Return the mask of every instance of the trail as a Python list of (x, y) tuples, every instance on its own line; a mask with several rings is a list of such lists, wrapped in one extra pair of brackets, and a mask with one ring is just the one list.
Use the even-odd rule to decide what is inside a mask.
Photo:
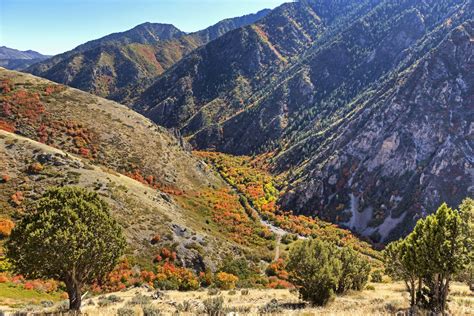
[[(294, 233), (281, 228), (275, 225), (270, 222), (263, 219), (260, 214), (253, 206), (251, 202), (249, 201), (248, 205), (254, 212), (258, 217), (258, 219), (262, 225), (268, 228), (272, 232), (276, 235), (275, 243), (276, 241), (274, 259), (275, 261), (279, 258), (280, 254), (280, 250), (281, 240), (282, 236), (286, 234), (294, 234)], [(245, 195), (238, 190), (234, 185), (229, 182), (223, 177), (221, 177), (239, 197), (245, 197)], [(307, 237), (297, 234), (299, 239), (306, 239)], [(213, 164), (211, 165), (217, 170)], [(245, 209), (245, 205), (242, 205)]]

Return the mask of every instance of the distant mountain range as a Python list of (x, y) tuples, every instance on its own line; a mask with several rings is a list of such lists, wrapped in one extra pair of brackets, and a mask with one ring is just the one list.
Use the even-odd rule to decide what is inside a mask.
[(17, 70), (21, 70), (26, 68), (33, 64), (46, 59), (51, 56), (44, 55), (32, 50), (22, 51), (6, 47), (7, 46), (0, 46), (0, 66), (8, 69)]
[(263, 10), (258, 13), (224, 20), (204, 30), (189, 34), (184, 33), (172, 25), (155, 23), (144, 23), (124, 32), (111, 34), (102, 38), (85, 43), (72, 50), (32, 66), (25, 71), (39, 76), (93, 93), (126, 104), (131, 104), (130, 98), (147, 88), (158, 76), (184, 56), (198, 47), (211, 41), (231, 30), (252, 23), (268, 14), (270, 10)]
[(406, 0), (307, 0), (289, 3), (245, 17), (227, 20), (200, 32), (184, 34), (170, 25), (144, 25), (91, 42), (28, 68), (28, 72), (124, 103), (163, 126), (178, 130), (195, 148), (239, 155), (264, 155), (270, 171), (281, 178), (281, 195), (277, 203), (283, 209), (332, 221), (379, 242), (387, 242), (409, 233), (417, 219), (433, 211), (443, 202), (456, 207), (465, 196), (474, 196), (474, 106), (474, 57), (474, 7), (471, 0), (445, 0), (433, 2)]

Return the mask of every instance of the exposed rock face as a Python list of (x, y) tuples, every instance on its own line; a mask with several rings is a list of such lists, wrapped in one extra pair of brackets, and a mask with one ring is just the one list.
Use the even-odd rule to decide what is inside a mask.
[(195, 147), (237, 154), (272, 152), (272, 171), (287, 175), (288, 185), (280, 201), (284, 208), (300, 213), (320, 216), (351, 228), (378, 241), (387, 241), (408, 232), (418, 218), (434, 210), (444, 200), (454, 207), (467, 195), (473, 195), (473, 119), (472, 22), (474, 9), (472, 1), (458, 0), (440, 1), (435, 4), (422, 1), (402, 1), (375, 0), (371, 1), (302, 1), (283, 5), (255, 24), (230, 32), (190, 54), (161, 76), (138, 99), (134, 107), (161, 125), (180, 129)]
[[(362, 234), (371, 236), (376, 240), (386, 241), (408, 232), (412, 227), (415, 220), (432, 211), (443, 201), (455, 206), (467, 195), (473, 196), (474, 141), (472, 128), (474, 116), (474, 79), (473, 68), (474, 44), (474, 23), (469, 21), (454, 29), (442, 43), (408, 70), (395, 76), (380, 89), (382, 93), (366, 101), (340, 125), (325, 135), (332, 140), (326, 142), (326, 149), (315, 154), (308, 165), (304, 166), (300, 183), (288, 191), (283, 200), (284, 205), (305, 211), (320, 210), (319, 214), (335, 221), (337, 216), (350, 227)], [(344, 207), (343, 213), (335, 211), (341, 203)]]

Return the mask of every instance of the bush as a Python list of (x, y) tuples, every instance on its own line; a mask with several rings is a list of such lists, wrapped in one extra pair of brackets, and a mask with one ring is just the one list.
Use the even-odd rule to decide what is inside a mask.
[(151, 301), (151, 297), (146, 296), (139, 293), (138, 293), (130, 300), (130, 304), (133, 305), (148, 305)]
[(215, 283), (218, 288), (225, 290), (234, 289), (237, 281), (238, 281), (238, 277), (232, 274), (231, 274), (224, 272), (220, 272), (216, 274)]
[(341, 273), (341, 262), (337, 258), (337, 248), (330, 245), (329, 243), (318, 240), (308, 239), (310, 240), (301, 241), (297, 243), (291, 248), (287, 268), (290, 274), (290, 281), (299, 287), (299, 293), (302, 299), (310, 302), (316, 305), (325, 305), (333, 298), (335, 290), (338, 284), (339, 277)]
[(42, 164), (38, 162), (36, 162), (32, 164), (28, 167), (28, 172), (31, 174), (37, 174), (41, 173), (41, 172), (44, 168)]
[(0, 239), (10, 236), (11, 232), (14, 227), (14, 223), (11, 220), (7, 219), (0, 219)]
[(212, 296), (220, 294), (220, 290), (216, 288), (210, 288), (207, 293), (208, 293), (209, 296)]
[(284, 234), (281, 239), (281, 243), (287, 245), (298, 239), (298, 236), (295, 234)]
[(98, 300), (98, 305), (102, 307), (110, 305), (116, 303), (122, 302), (124, 300), (118, 296), (113, 294), (106, 297), (100, 297)]
[(367, 285), (366, 288), (366, 290), (374, 291), (375, 289), (376, 288), (372, 285)]
[(382, 271), (378, 270), (376, 270), (372, 272), (371, 277), (371, 282), (378, 283), (382, 283), (383, 279), (383, 276)]
[(249, 294), (249, 290), (247, 289), (242, 289), (241, 291), (241, 295), (248, 295)]
[(288, 263), (286, 267), (289, 273), (289, 281), (298, 287), (301, 298), (315, 305), (324, 305), (333, 299), (335, 293), (343, 293), (350, 289), (358, 290), (362, 290), (367, 282), (370, 269), (368, 261), (353, 249), (344, 247), (340, 249), (335, 244), (319, 240), (310, 239), (296, 242), (290, 251)]
[(226, 257), (223, 261), (221, 266), (219, 270), (217, 271), (222, 272), (223, 272), (237, 276), (239, 280), (245, 280), (251, 277), (252, 273), (247, 260), (246, 259), (241, 257), (241, 258), (234, 259), (229, 257)]
[(347, 247), (342, 247), (339, 252), (339, 258), (342, 264), (341, 274), (339, 278), (338, 286), (336, 290), (337, 293), (344, 293), (350, 289), (359, 291), (362, 290), (368, 281), (370, 269), (370, 266), (367, 260), (351, 248)]
[(198, 278), (192, 271), (182, 267), (176, 267), (173, 263), (165, 262), (162, 266), (158, 266), (157, 269), (156, 278), (154, 282), (154, 287), (164, 290), (177, 290), (184, 291), (195, 290), (199, 288), (200, 283)]
[(160, 310), (156, 307), (152, 305), (147, 305), (142, 307), (144, 316), (160, 316), (161, 314)]
[(132, 309), (128, 307), (122, 307), (117, 310), (117, 316), (135, 316), (135, 311)]
[(208, 315), (213, 316), (217, 316), (221, 314), (222, 314), (224, 300), (222, 296), (218, 296), (218, 297), (209, 298), (203, 301), (205, 311)]
[(276, 299), (272, 299), (272, 300), (259, 309), (259, 314), (280, 314), (282, 313), (282, 309), (279, 305), (277, 300)]

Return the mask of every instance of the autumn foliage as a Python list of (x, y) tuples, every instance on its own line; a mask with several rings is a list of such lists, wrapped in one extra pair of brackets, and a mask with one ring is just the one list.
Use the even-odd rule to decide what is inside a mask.
[(215, 283), (218, 288), (225, 290), (229, 290), (235, 288), (236, 284), (238, 280), (238, 277), (232, 274), (224, 272), (218, 272), (215, 277)]
[(22, 288), (26, 290), (34, 290), (38, 292), (47, 293), (51, 293), (59, 291), (59, 282), (52, 280), (43, 280), (39, 279), (31, 280), (27, 280), (21, 275), (15, 275), (13, 276), (7, 273), (0, 273), (0, 283), (5, 283), (9, 284), (9, 286), (13, 287)]
[(7, 219), (0, 219), (0, 239), (6, 237), (10, 236), (12, 230), (14, 226), (14, 224), (11, 220)]
[(10, 199), (13, 205), (18, 206), (20, 206), (22, 203), (24, 199), (24, 196), (22, 192), (20, 191), (18, 191), (11, 195)]
[(361, 252), (378, 259), (382, 259), (380, 255), (377, 251), (373, 250), (371, 246), (352, 235), (350, 231), (340, 228), (336, 225), (314, 218), (301, 215), (295, 215), (290, 211), (284, 211), (280, 209), (277, 203), (280, 193), (277, 188), (284, 186), (264, 168), (265, 166), (264, 157), (256, 157), (255, 159), (245, 156), (237, 157), (215, 152), (193, 152), (199, 157), (204, 159), (213, 165), (224, 179), (240, 193), (244, 195), (249, 204), (259, 213), (262, 218), (287, 231), (301, 236), (318, 238), (334, 242), (339, 245), (348, 245)]

